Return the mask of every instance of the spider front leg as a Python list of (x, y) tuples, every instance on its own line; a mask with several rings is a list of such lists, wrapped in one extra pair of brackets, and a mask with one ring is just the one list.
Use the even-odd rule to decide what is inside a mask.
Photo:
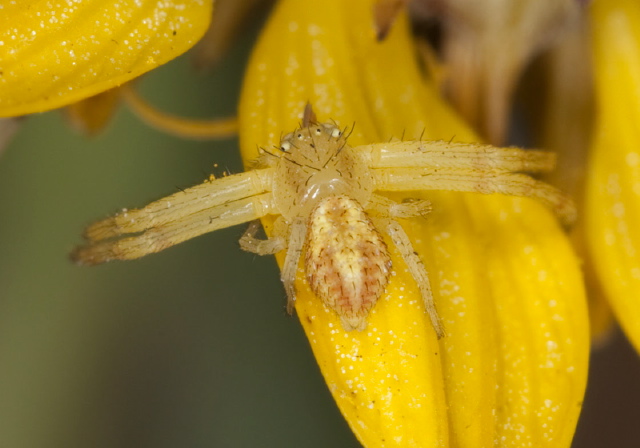
[(88, 241), (95, 242), (128, 234), (133, 234), (166, 225), (171, 222), (179, 220), (183, 217), (197, 213), (203, 210), (224, 206), (233, 202), (270, 191), (273, 169), (260, 169), (208, 181), (153, 202), (139, 209), (124, 210), (116, 215), (90, 225), (84, 232), (84, 236)]
[(138, 235), (90, 242), (86, 245), (76, 248), (71, 256), (76, 263), (87, 265), (94, 265), (117, 259), (122, 260), (136, 259), (149, 254), (158, 252), (172, 246), (205, 233), (239, 224), (257, 219), (265, 215), (272, 206), (271, 192), (262, 195), (203, 210), (160, 226), (149, 229)]
[(75, 249), (71, 255), (72, 260), (80, 264), (93, 265), (116, 259), (132, 259), (163, 250), (171, 246), (205, 233), (256, 219), (268, 214), (273, 208), (273, 199), (269, 192), (273, 169), (261, 169), (208, 181), (151, 203), (141, 209), (125, 210), (113, 216), (90, 225), (85, 232), (86, 244)]
[(576, 210), (572, 201), (558, 190), (550, 185), (532, 178), (523, 172), (544, 172), (552, 170), (555, 163), (555, 155), (549, 152), (514, 148), (499, 148), (487, 145), (454, 143), (438, 141), (434, 142), (409, 141), (367, 145), (354, 148), (367, 158), (374, 175), (376, 188), (381, 191), (443, 190), (491, 194), (496, 193), (534, 198), (553, 210), (567, 226), (575, 220)]
[(507, 195), (529, 197), (537, 200), (549, 208), (559, 217), (563, 224), (569, 226), (575, 221), (577, 213), (573, 202), (561, 192), (550, 185), (532, 178), (526, 174), (513, 173), (474, 172), (453, 169), (447, 170), (429, 171), (413, 168), (392, 168), (386, 169), (374, 170), (375, 180), (377, 189), (384, 191), (442, 190), (491, 194), (497, 193)]
[(369, 205), (368, 210), (377, 216), (378, 225), (384, 227), (401, 255), (420, 291), (426, 311), (429, 316), (432, 325), (439, 339), (444, 336), (444, 329), (437, 312), (428, 275), (424, 265), (415, 251), (409, 237), (400, 225), (394, 218), (407, 218), (425, 215), (431, 211), (430, 201), (422, 200), (415, 200), (399, 203), (382, 196), (374, 194)]
[(391, 141), (393, 142), (364, 145), (356, 148), (369, 158), (369, 167), (375, 168), (413, 167), (430, 169), (434, 170), (451, 168), (485, 172), (549, 172), (555, 167), (556, 156), (552, 152), (536, 150), (526, 150), (514, 147), (499, 148), (489, 145), (439, 141)]

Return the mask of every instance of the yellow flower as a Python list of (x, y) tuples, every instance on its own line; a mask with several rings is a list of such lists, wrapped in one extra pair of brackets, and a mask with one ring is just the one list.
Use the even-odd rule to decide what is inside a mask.
[[(549, 211), (533, 200), (446, 192), (421, 193), (433, 203), (434, 210), (426, 219), (403, 222), (431, 277), (436, 302), (447, 332), (445, 338), (436, 340), (412, 278), (397, 268), (385, 295), (371, 313), (366, 332), (344, 332), (338, 320), (312, 294), (300, 274), (296, 310), (330, 390), (356, 436), (367, 447), (399, 447), (570, 446), (585, 388), (589, 343), (584, 293), (578, 264), (563, 230)], [(305, 103), (311, 101), (319, 118), (356, 127), (349, 141), (356, 145), (402, 137), (477, 142), (478, 138), (443, 101), (433, 82), (420, 71), (406, 17), (400, 17), (383, 43), (377, 43), (371, 21), (373, 0), (307, 2), (282, 0), (276, 7), (257, 44), (248, 67), (239, 111), (241, 150), (246, 164), (257, 157), (256, 145), (277, 145), (281, 132), (295, 128)], [(176, 2), (163, 2), (185, 20), (166, 21), (156, 48), (156, 29), (145, 29), (143, 19), (163, 15), (128, 2), (127, 7), (101, 3), (105, 14), (83, 30), (73, 20), (101, 9), (94, 5), (49, 34), (39, 31), (33, 36), (63, 36), (76, 47), (62, 56), (58, 39), (54, 50), (38, 41), (39, 53), (15, 46), (1, 56), (11, 76), (0, 82), (0, 109), (6, 117), (58, 107), (118, 85), (187, 49), (203, 31), (210, 12), (207, 2), (183, 8)], [(8, 12), (22, 15), (24, 37), (39, 24), (35, 10), (24, 7)], [(132, 30), (147, 31), (142, 51), (128, 43)], [(97, 20), (112, 31), (87, 40)], [(133, 22), (121, 21), (119, 8), (127, 9)], [(174, 37), (172, 23), (191, 24), (179, 29)], [(397, 253), (393, 252), (394, 267), (404, 265)], [(102, 66), (111, 56), (116, 62)]]
[(205, 32), (210, 21), (213, 2), (208, 0), (171, 0), (159, 2), (154, 0), (118, 0), (69, 2), (29, 1), (20, 0), (0, 4), (0, 116), (14, 116), (44, 111), (63, 106), (118, 86), (172, 59), (192, 47)]
[(609, 1), (594, 1), (591, 13), (591, 25), (593, 29), (593, 49), (596, 101), (597, 110), (595, 132), (587, 171), (586, 216), (587, 236), (602, 283), (616, 315), (627, 335), (640, 352), (640, 300), (637, 293), (640, 286), (640, 226), (638, 222), (640, 215), (640, 4), (632, 0), (613, 0)]
[[(325, 311), (299, 278), (300, 297), (296, 308), (327, 382), (337, 402), (358, 437), (365, 446), (490, 446), (495, 443), (501, 446), (569, 446), (580, 407), (585, 382), (588, 344), (583, 292), (576, 260), (561, 229), (547, 211), (529, 200), (436, 192), (428, 194), (435, 211), (425, 220), (405, 224), (432, 277), (437, 305), (448, 333), (438, 344), (434, 337), (410, 278), (398, 271), (384, 300), (375, 308), (369, 320), (371, 331), (344, 333), (335, 316)], [(247, 73), (240, 108), (241, 149), (246, 162), (256, 157), (256, 143), (276, 144), (282, 129), (294, 128), (306, 100), (311, 102), (322, 119), (332, 118), (341, 124), (356, 123), (353, 144), (387, 140), (394, 136), (418, 137), (423, 130), (426, 139), (478, 140), (444, 103), (433, 85), (420, 74), (405, 19), (395, 26), (385, 43), (377, 44), (369, 17), (373, 2), (363, 0), (355, 2), (325, 1), (320, 8), (289, 0), (279, 3), (257, 45)], [(393, 261), (402, 264), (396, 253)]]
[(571, 236), (577, 251), (584, 262), (594, 340), (598, 341), (610, 333), (612, 320), (607, 300), (635, 348), (640, 349), (640, 301), (636, 299), (640, 270), (640, 235), (637, 231), (638, 185), (637, 148), (640, 143), (637, 130), (640, 82), (637, 74), (640, 56), (640, 16), (638, 3), (633, 0), (579, 2), (569, 0), (512, 2), (501, 0), (479, 7), (471, 0), (451, 0), (440, 13), (443, 23), (445, 65), (449, 71), (448, 85), (453, 101), (464, 116), (495, 143), (504, 140), (513, 99), (513, 87), (532, 58), (551, 46), (542, 63), (534, 64), (535, 70), (525, 78), (528, 105), (538, 107), (532, 114), (539, 128), (536, 136), (537, 144), (559, 152), (559, 168), (552, 178), (554, 183), (572, 195), (582, 206), (583, 212)]

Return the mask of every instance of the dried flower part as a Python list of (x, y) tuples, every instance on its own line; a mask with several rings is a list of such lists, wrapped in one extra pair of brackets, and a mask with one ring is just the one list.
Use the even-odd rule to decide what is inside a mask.
[(195, 47), (191, 54), (193, 58), (194, 65), (199, 69), (208, 70), (214, 69), (227, 52), (239, 32), (250, 18), (255, 17), (256, 13), (264, 4), (272, 2), (270, 0), (216, 0), (215, 13), (207, 31)]
[(422, 0), (440, 16), (443, 22), (444, 36), (443, 48), (445, 61), (448, 67), (448, 92), (454, 104), (463, 116), (468, 120), (492, 143), (498, 145), (504, 142), (508, 125), (513, 91), (523, 69), (540, 50), (551, 43), (581, 12), (581, 5), (574, 0), (495, 0), (479, 2), (474, 0)]
[(403, 7), (406, 7), (408, 0), (378, 0), (374, 5), (373, 14), (374, 24), (376, 28), (377, 39), (382, 40), (386, 37)]
[(0, 155), (3, 152), (12, 140), (13, 137), (20, 127), (23, 120), (20, 116), (16, 118), (0, 118)]
[(50, 2), (42, 0), (34, 2), (4, 2), (1, 9), (0, 22), (0, 116), (14, 116), (54, 109), (78, 101), (122, 84), (174, 58), (193, 46), (204, 33), (211, 19), (212, 5), (211, 0), (169, 0), (160, 2), (153, 0), (110, 0), (75, 2)]
[(586, 199), (587, 207), (587, 235), (594, 257), (595, 265), (613, 309), (625, 332), (636, 348), (640, 351), (640, 303), (637, 292), (640, 287), (640, 230), (638, 223), (640, 212), (640, 129), (640, 99), (637, 93), (640, 89), (640, 4), (633, 0), (612, 0), (593, 3), (591, 9), (597, 113), (594, 138), (589, 164)]
[(155, 107), (143, 99), (136, 89), (134, 83), (129, 83), (122, 86), (119, 90), (127, 105), (134, 114), (148, 125), (157, 129), (165, 133), (193, 140), (208, 140), (229, 138), (237, 135), (237, 121), (236, 117), (207, 119), (197, 119), (181, 117), (161, 110)]
[[(397, 251), (391, 251), (393, 269), (387, 289), (369, 315), (365, 332), (345, 332), (338, 317), (312, 291), (299, 268), (296, 310), (330, 390), (358, 439), (367, 447), (448, 446), (569, 447), (585, 387), (589, 343), (585, 300), (577, 261), (557, 221), (545, 208), (530, 200), (435, 191), (417, 196), (431, 201), (434, 211), (426, 217), (401, 221), (429, 273), (438, 311), (447, 333), (438, 343), (414, 282)], [(353, 146), (399, 137), (467, 141), (478, 140), (441, 99), (434, 84), (426, 83), (418, 66), (406, 18), (401, 14), (384, 41), (378, 44), (372, 18), (374, 0), (326, 0), (317, 9), (296, 0), (283, 0), (278, 4), (257, 45), (247, 71), (239, 112), (242, 155), (248, 163), (257, 157), (256, 144), (278, 144), (282, 130), (296, 128), (305, 104), (311, 101), (319, 120), (333, 119), (342, 126), (357, 124), (349, 140)], [(399, 194), (392, 197), (398, 201), (417, 194)]]
[(94, 135), (100, 132), (106, 127), (116, 110), (120, 99), (120, 89), (114, 88), (69, 105), (62, 110), (65, 117), (71, 126), (79, 132), (89, 135)]

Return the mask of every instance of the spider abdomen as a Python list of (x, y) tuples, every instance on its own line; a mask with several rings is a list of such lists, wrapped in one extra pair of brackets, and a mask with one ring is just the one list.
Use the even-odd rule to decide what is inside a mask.
[(320, 201), (311, 214), (305, 244), (306, 248), (305, 271), (311, 288), (324, 304), (335, 311), (340, 317), (345, 330), (362, 330), (366, 327), (368, 314), (386, 288), (390, 274), (391, 262), (387, 247), (382, 237), (362, 207), (356, 200), (344, 195), (326, 197)]

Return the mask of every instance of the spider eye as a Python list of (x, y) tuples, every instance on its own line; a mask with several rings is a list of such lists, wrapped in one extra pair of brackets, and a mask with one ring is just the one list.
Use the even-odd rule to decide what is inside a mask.
[(342, 133), (338, 128), (334, 128), (331, 132), (331, 136), (335, 138), (339, 137)]
[(297, 136), (298, 139), (302, 140), (303, 138), (303, 134), (299, 133)]
[(315, 130), (316, 134), (320, 135), (322, 132), (323, 131), (319, 128), (316, 128)]
[(290, 150), (291, 146), (291, 145), (289, 142), (285, 141), (281, 143), (280, 150), (284, 152), (288, 152)]

